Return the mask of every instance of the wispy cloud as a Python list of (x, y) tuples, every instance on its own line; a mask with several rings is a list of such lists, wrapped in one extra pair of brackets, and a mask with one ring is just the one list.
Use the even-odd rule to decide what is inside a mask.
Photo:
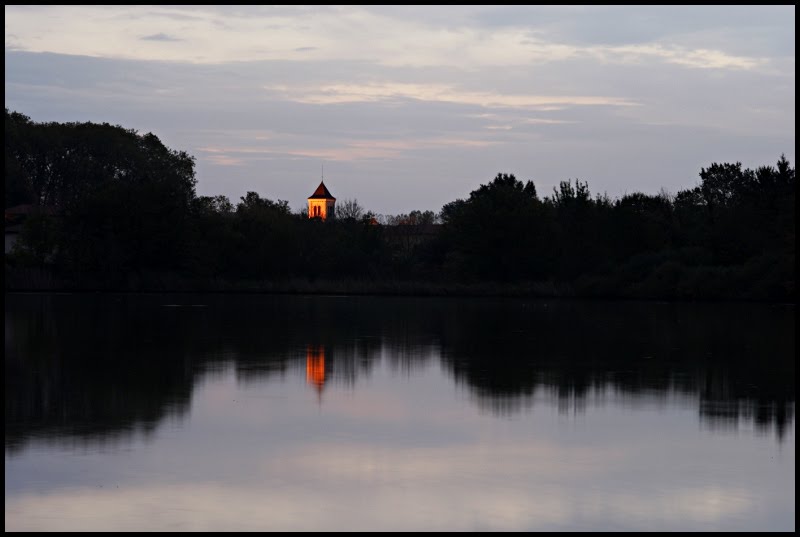
[(670, 46), (658, 44), (589, 48), (588, 52), (606, 61), (613, 61), (627, 63), (639, 63), (648, 59), (657, 58), (667, 62), (694, 68), (717, 69), (750, 70), (767, 63), (766, 59), (762, 58), (732, 55), (719, 50), (699, 48), (693, 49), (677, 46)]
[[(5, 6), (6, 43), (6, 105), (41, 121), (106, 121), (156, 133), (170, 145), (197, 155), (199, 188), (233, 198), (256, 187), (304, 201), (307, 192), (291, 182), (319, 159), (339, 161), (363, 198), (381, 212), (407, 212), (409, 204), (432, 207), (450, 200), (453, 191), (468, 192), (478, 179), (492, 176), (498, 166), (554, 184), (568, 175), (589, 179), (596, 190), (617, 193), (664, 188), (676, 191), (694, 183), (697, 170), (711, 161), (741, 160), (750, 167), (772, 162), (782, 151), (793, 161), (795, 126), (794, 7), (655, 7), (385, 6), (10, 6)], [(422, 182), (432, 168), (442, 170), (439, 181)]]
[(564, 95), (506, 94), (495, 92), (482, 92), (461, 90), (449, 85), (437, 84), (389, 83), (358, 84), (336, 84), (302, 87), (281, 85), (265, 86), (265, 90), (284, 99), (296, 102), (310, 104), (332, 104), (389, 101), (406, 99), (474, 105), (485, 107), (504, 107), (531, 108), (550, 107), (554, 105), (571, 106), (591, 105), (596, 106), (634, 106), (638, 104), (634, 100), (618, 97), (583, 95)]
[(223, 147), (204, 146), (196, 149), (200, 152), (200, 159), (204, 160), (213, 165), (218, 166), (240, 166), (245, 165), (248, 159), (244, 158), (242, 154), (246, 152)]
[(472, 148), (488, 147), (498, 144), (498, 141), (482, 139), (478, 137), (439, 136), (412, 139), (362, 139), (340, 140), (332, 146), (324, 147), (313, 146), (301, 141), (294, 143), (275, 143), (268, 146), (254, 146), (250, 145), (236, 146), (205, 146), (197, 148), (202, 154), (204, 158), (213, 164), (227, 166), (237, 166), (248, 160), (260, 160), (277, 156), (300, 157), (338, 161), (388, 160), (401, 158), (411, 151), (429, 150), (443, 147)]
[(151, 41), (174, 42), (183, 41), (183, 39), (179, 38), (163, 33), (158, 33), (150, 35), (141, 37), (140, 40)]
[[(628, 63), (660, 61), (693, 68), (730, 69), (755, 69), (767, 62), (764, 58), (735, 54), (722, 48), (726, 43), (716, 41), (700, 47), (681, 42), (681, 34), (659, 35), (652, 41), (620, 46), (564, 41), (565, 37), (548, 33), (548, 25), (533, 21), (500, 27), (462, 20), (459, 24), (445, 24), (441, 19), (407, 15), (399, 17), (393, 11), (361, 6), (341, 6), (310, 11), (306, 8), (230, 8), (222, 14), (222, 8), (203, 6), (186, 9), (179, 7), (97, 6), (50, 6), (32, 10), (6, 5), (5, 15), (19, 37), (14, 46), (32, 51), (145, 60), (153, 59), (197, 63), (216, 63), (232, 61), (294, 60), (323, 61), (358, 61), (393, 67), (457, 67), (466, 70), (495, 66), (533, 66), (586, 58)], [(142, 41), (174, 43), (172, 47), (156, 50), (135, 45)], [(178, 24), (181, 38), (174, 36)]]

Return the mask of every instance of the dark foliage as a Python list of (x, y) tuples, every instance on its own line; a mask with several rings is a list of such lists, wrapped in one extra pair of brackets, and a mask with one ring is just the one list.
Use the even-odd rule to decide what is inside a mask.
[(124, 127), (86, 123), (34, 123), (24, 115), (5, 110), (6, 208), (27, 203), (39, 209), (29, 214), (15, 252), (6, 258), (6, 267), (43, 267), (64, 275), (76, 287), (143, 289), (153, 274), (171, 274), (174, 282), (196, 288), (216, 288), (214, 282), (317, 280), (369, 282), (425, 282), (457, 286), (543, 283), (584, 296), (696, 299), (795, 300), (795, 170), (782, 155), (776, 165), (743, 170), (741, 163), (713, 163), (699, 172), (700, 184), (672, 195), (663, 191), (656, 195), (634, 192), (615, 200), (591, 194), (587, 182), (563, 180), (550, 197), (540, 198), (532, 181), (522, 182), (510, 174), (500, 174), (462, 199), (445, 204), (440, 214), (418, 210), (379, 221), (355, 200), (343, 200), (335, 218), (324, 222), (291, 212), (287, 201), (273, 201), (250, 191), (234, 206), (225, 196), (197, 197), (193, 156), (166, 148), (154, 134), (141, 135)]

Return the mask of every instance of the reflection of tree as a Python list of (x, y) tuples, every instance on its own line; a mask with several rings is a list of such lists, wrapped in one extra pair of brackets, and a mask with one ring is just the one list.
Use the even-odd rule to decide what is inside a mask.
[[(415, 308), (409, 303), (378, 315), (373, 300), (227, 296), (207, 297), (143, 295), (134, 296), (74, 295), (32, 296), (8, 295), (6, 299), (5, 380), (7, 450), (13, 451), (34, 435), (108, 442), (136, 431), (148, 433), (167, 415), (181, 415), (189, 409), (192, 390), (199, 377), (232, 362), (239, 382), (257, 382), (305, 363), (309, 343), (325, 349), (325, 381), (353, 386), (357, 378), (370, 372), (387, 344), (392, 351), (389, 359), (415, 361), (421, 356), (413, 350), (416, 344), (431, 346), (432, 336), (403, 321)], [(391, 335), (399, 329), (401, 337)]]
[(181, 415), (188, 410), (193, 381), (193, 375), (184, 349), (166, 345), (150, 345), (146, 343), (152, 328), (148, 319), (135, 310), (103, 307), (99, 304), (76, 311), (54, 298), (44, 297), (19, 302), (25, 310), (6, 311), (5, 379), (6, 447), (12, 449), (30, 435), (60, 433), (90, 440), (105, 440), (110, 430), (121, 436), (139, 431), (147, 435), (168, 414)]
[(470, 385), (481, 404), (501, 413), (519, 408), (521, 399), (530, 401), (535, 390), (546, 386), (561, 400), (571, 400), (578, 405), (591, 392), (610, 386), (627, 394), (660, 393), (681, 393), (698, 397), (701, 418), (719, 425), (752, 418), (759, 427), (774, 424), (781, 435), (794, 416), (794, 315), (777, 307), (751, 305), (674, 305), (646, 303), (536, 302), (497, 302), (493, 305), (464, 303), (453, 311), (442, 337), (442, 354), (458, 381)]
[(510, 413), (532, 403), (534, 394), (554, 395), (563, 405), (579, 409), (592, 394), (610, 387), (630, 396), (677, 393), (698, 398), (701, 419), (717, 427), (747, 419), (762, 427), (775, 426), (780, 435), (792, 423), (794, 408), (794, 311), (760, 305), (665, 305), (638, 303), (349, 297), (202, 296), (27, 296), (6, 296), (6, 448), (11, 451), (36, 434), (105, 441), (137, 430), (148, 432), (167, 415), (180, 415), (188, 409), (193, 387), (200, 376), (232, 363), (239, 382), (258, 382), (277, 374), (308, 368), (310, 349), (323, 349), (324, 357), (313, 365), (315, 382), (353, 387), (383, 358), (394, 371), (409, 371), (438, 354), (457, 382), (464, 384), (480, 405), (500, 413)]

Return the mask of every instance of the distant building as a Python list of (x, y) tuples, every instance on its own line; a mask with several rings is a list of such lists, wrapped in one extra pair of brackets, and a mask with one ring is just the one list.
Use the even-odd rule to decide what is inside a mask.
[(336, 200), (325, 186), (323, 180), (308, 200), (308, 218), (321, 218), (322, 220), (335, 217), (335, 204)]
[(415, 248), (419, 245), (430, 241), (439, 235), (442, 228), (442, 224), (400, 224), (383, 226), (383, 238), (392, 247), (395, 257), (406, 257), (411, 256)]

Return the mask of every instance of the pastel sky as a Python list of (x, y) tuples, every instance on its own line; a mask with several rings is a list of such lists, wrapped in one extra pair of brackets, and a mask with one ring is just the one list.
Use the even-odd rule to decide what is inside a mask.
[(548, 196), (561, 180), (587, 180), (591, 192), (617, 197), (629, 192), (657, 193), (662, 187), (672, 193), (697, 185), (699, 169), (715, 162), (741, 162), (746, 168), (775, 163), (782, 153), (795, 163), (795, 6), (554, 6), (5, 6), (5, 11), (5, 106), (39, 121), (83, 121), (104, 122), (155, 134), (170, 148), (189, 152), (197, 161), (198, 195), (226, 195), (235, 203), (249, 190), (301, 209), (319, 182), (323, 163), (326, 184), (337, 199), (354, 199), (379, 214), (396, 214), (416, 209), (436, 211), (502, 172), (535, 182), (540, 196)]

